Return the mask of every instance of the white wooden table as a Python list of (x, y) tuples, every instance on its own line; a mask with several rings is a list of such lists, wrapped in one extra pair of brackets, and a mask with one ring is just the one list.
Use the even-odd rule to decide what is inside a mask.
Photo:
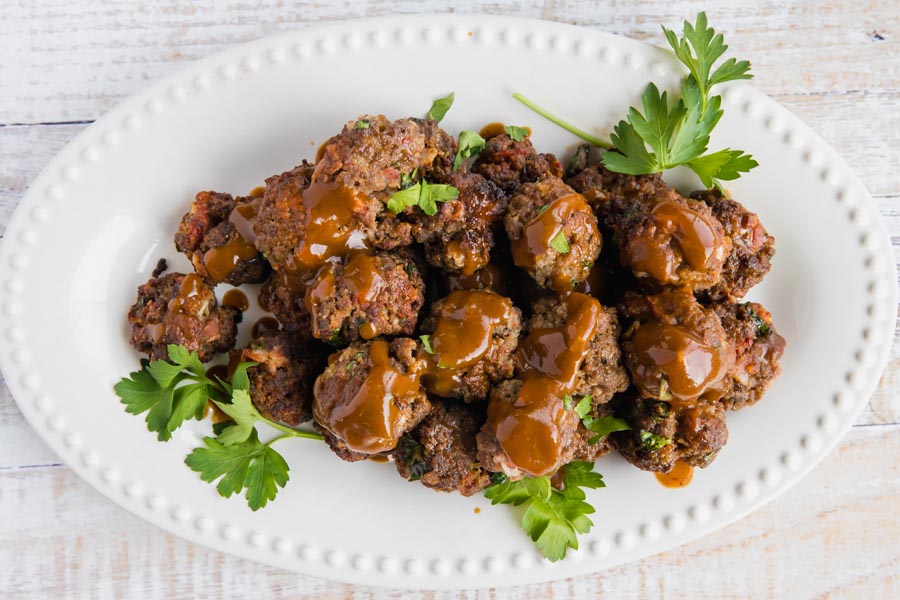
[[(84, 127), (131, 93), (189, 62), (229, 46), (279, 31), (335, 19), (427, 10), (478, 11), (561, 20), (661, 44), (660, 23), (674, 26), (705, 8), (714, 27), (724, 32), (736, 56), (752, 60), (757, 85), (796, 113), (843, 154), (872, 191), (900, 250), (900, 10), (896, 0), (724, 1), (629, 1), (463, 2), (380, 0), (313, 4), (267, 0), (121, 2), (90, 0), (0, 0), (0, 230), (43, 165)], [(840, 446), (798, 486), (745, 519), (699, 541), (640, 562), (582, 578), (519, 588), (448, 593), (406, 593), (407, 598), (559, 598), (578, 597), (801, 598), (824, 597), (899, 598), (900, 586), (900, 350), (894, 348), (888, 369), (870, 404)], [(5, 385), (0, 385), (0, 598), (124, 597), (147, 598), (205, 597), (396, 598), (402, 593), (334, 584), (251, 563), (190, 544), (150, 526), (111, 503), (79, 479), (36, 437), (20, 414)]]

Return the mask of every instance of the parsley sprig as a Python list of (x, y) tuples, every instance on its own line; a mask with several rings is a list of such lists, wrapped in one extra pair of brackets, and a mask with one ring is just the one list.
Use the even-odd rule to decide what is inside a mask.
[(707, 153), (711, 133), (723, 114), (721, 97), (710, 94), (713, 87), (724, 82), (752, 78), (749, 62), (730, 58), (715, 66), (727, 49), (723, 36), (708, 25), (706, 13), (700, 12), (694, 24), (684, 21), (682, 38), (663, 26), (663, 32), (679, 60), (690, 72), (681, 84), (681, 97), (672, 103), (667, 92), (660, 92), (655, 84), (649, 83), (642, 95), (640, 109), (631, 106), (625, 119), (616, 124), (609, 143), (566, 122), (518, 94), (513, 96), (533, 110), (596, 146), (613, 150), (603, 154), (603, 164), (611, 171), (634, 175), (657, 173), (678, 166), (686, 166), (695, 172), (705, 186), (722, 188), (722, 181), (733, 180), (759, 165), (750, 154), (729, 148)]
[[(209, 378), (196, 353), (178, 345), (168, 345), (169, 360), (142, 360), (142, 369), (119, 381), (113, 388), (129, 413), (137, 415), (146, 412), (147, 427), (162, 441), (170, 439), (173, 432), (188, 418), (203, 419), (209, 399), (231, 420), (214, 426), (215, 437), (204, 437), (203, 446), (195, 449), (185, 459), (186, 464), (208, 482), (219, 481), (216, 487), (219, 494), (226, 498), (245, 489), (248, 504), (253, 511), (265, 506), (289, 480), (289, 468), (283, 457), (270, 447), (274, 442), (293, 437), (321, 440), (321, 434), (291, 428), (265, 418), (252, 403), (247, 369), (257, 364), (252, 362), (242, 362), (236, 368), (229, 382)], [(256, 426), (263, 423), (281, 432), (280, 436), (264, 443), (260, 441)]]
[(398, 214), (409, 207), (418, 206), (426, 215), (431, 216), (435, 215), (437, 211), (437, 202), (446, 202), (457, 199), (459, 195), (458, 189), (451, 185), (445, 184), (434, 184), (422, 179), (415, 183), (410, 183), (414, 174), (410, 176), (404, 176), (401, 180), (402, 184), (408, 186), (393, 194), (387, 203), (387, 207), (393, 214)]
[[(625, 421), (611, 416), (607, 416), (596, 418), (591, 416), (590, 412), (592, 405), (592, 395), (586, 395), (574, 406), (574, 410), (581, 420), (583, 424), (587, 429), (595, 434), (587, 441), (591, 445), (596, 444), (599, 440), (613, 432), (629, 430), (631, 429), (630, 425)], [(569, 396), (564, 397), (564, 404), (567, 409), (571, 407), (572, 398)]]
[(578, 549), (577, 534), (589, 532), (594, 523), (586, 516), (595, 513), (595, 508), (585, 501), (586, 495), (582, 488), (595, 489), (605, 487), (601, 474), (593, 472), (593, 462), (573, 461), (563, 468), (563, 490), (553, 489), (549, 477), (528, 477), (512, 483), (504, 474), (496, 475), (494, 484), (486, 489), (485, 496), (494, 504), (525, 505), (526, 509), (522, 516), (521, 526), (536, 545), (543, 556), (554, 562), (564, 558), (569, 548)]

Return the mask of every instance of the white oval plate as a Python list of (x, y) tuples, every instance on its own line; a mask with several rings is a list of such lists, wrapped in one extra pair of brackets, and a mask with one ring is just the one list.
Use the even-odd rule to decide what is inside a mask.
[(597, 463), (609, 487), (590, 493), (595, 525), (565, 561), (555, 564), (542, 560), (518, 526), (519, 512), (483, 500), (436, 493), (401, 479), (390, 464), (343, 464), (323, 445), (299, 441), (280, 447), (291, 466), (291, 481), (268, 508), (252, 514), (241, 497), (225, 500), (181, 462), (209, 424), (192, 422), (164, 445), (138, 419), (123, 412), (111, 386), (139, 362), (127, 341), (125, 313), (159, 256), (175, 259), (172, 235), (195, 192), (205, 188), (244, 194), (267, 177), (313, 156), (318, 145), (361, 112), (382, 113), (394, 118), (425, 113), (433, 99), (455, 90), (456, 102), (442, 125), (453, 132), (495, 121), (531, 126), (536, 147), (565, 155), (578, 141), (511, 100), (514, 90), (605, 136), (650, 81), (675, 90), (681, 73), (671, 53), (628, 39), (551, 22), (476, 16), (432, 16), (362, 20), (269, 37), (201, 61), (120, 104), (71, 142), (38, 177), (11, 220), (0, 251), (3, 297), (0, 307), (0, 362), (14, 396), (31, 425), (76, 472), (113, 501), (166, 530), (205, 546), (306, 574), (348, 582), (421, 588), (466, 588), (526, 583), (587, 573), (668, 549), (721, 527), (776, 496), (800, 479), (840, 440), (872, 393), (888, 357), (897, 294), (895, 269), (887, 233), (864, 186), (831, 148), (782, 107), (749, 85), (734, 85), (724, 92), (724, 114), (711, 146), (740, 148), (754, 154), (762, 166), (730, 186), (734, 196), (756, 211), (778, 241), (774, 269), (751, 296), (769, 308), (788, 343), (781, 376), (760, 404), (729, 416), (730, 441), (710, 468), (697, 472), (690, 487), (671, 491), (614, 455)]

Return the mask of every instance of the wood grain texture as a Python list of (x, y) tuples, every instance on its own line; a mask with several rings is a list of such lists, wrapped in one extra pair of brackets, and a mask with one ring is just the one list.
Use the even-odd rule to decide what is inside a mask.
[[(734, 54), (753, 60), (757, 86), (788, 107), (839, 151), (872, 191), (895, 243), (895, 259), (900, 262), (900, 24), (900, 10), (894, 0), (757, 1), (753, 2), (674, 0), (663, 4), (649, 0), (451, 2), (400, 0), (301, 3), (278, 0), (217, 0), (141, 2), (101, 0), (0, 0), (0, 234), (25, 190), (49, 159), (94, 119), (131, 94), (189, 62), (270, 33), (343, 18), (432, 11), (479, 12), (544, 18), (577, 24), (660, 44), (659, 23), (671, 26), (703, 9), (731, 43)], [(200, 548), (148, 525), (101, 497), (72, 473), (30, 429), (0, 380), (0, 596), (15, 598), (107, 598), (286, 597), (312, 599), (506, 599), (611, 597), (722, 598), (883, 598), (900, 597), (900, 519), (896, 517), (900, 480), (900, 352), (896, 343), (887, 370), (871, 402), (839, 448), (794, 489), (738, 523), (681, 548), (593, 576), (519, 588), (441, 593), (404, 593), (335, 584), (274, 569)]]

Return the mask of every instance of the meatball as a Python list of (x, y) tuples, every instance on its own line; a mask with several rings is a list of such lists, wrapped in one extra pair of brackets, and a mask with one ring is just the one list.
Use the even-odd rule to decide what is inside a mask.
[(582, 427), (580, 419), (572, 408), (566, 408), (563, 399), (556, 393), (549, 393), (540, 378), (535, 377), (527, 380), (512, 379), (503, 382), (493, 388), (488, 406), (488, 419), (476, 437), (478, 462), (487, 470), (493, 472), (502, 472), (512, 480), (518, 480), (527, 475), (536, 476), (550, 475), (563, 465), (571, 461), (576, 450), (582, 442), (578, 429)]
[(321, 158), (316, 165), (313, 182), (337, 182), (375, 197), (398, 190), (401, 186), (401, 176), (419, 169), (425, 173), (434, 166), (437, 171), (443, 173), (448, 161), (451, 166), (456, 150), (455, 140), (439, 129), (435, 122), (416, 119), (400, 119), (391, 121), (382, 115), (375, 116), (365, 115), (345, 125), (341, 132), (325, 143)]
[(726, 235), (732, 240), (731, 250), (724, 263), (720, 281), (714, 286), (704, 292), (704, 296), (710, 300), (737, 299), (742, 298), (750, 289), (761, 281), (771, 268), (770, 262), (775, 253), (774, 239), (764, 228), (756, 214), (748, 210), (738, 202), (723, 196), (718, 189), (706, 191), (699, 191), (691, 194), (692, 198), (702, 201), (710, 207), (713, 215), (722, 225)]
[(261, 283), (269, 273), (269, 264), (255, 246), (256, 239), (252, 225), (260, 202), (258, 198), (246, 197), (233, 198), (230, 194), (204, 191), (197, 194), (189, 213), (184, 215), (175, 236), (175, 245), (177, 250), (184, 253), (191, 261), (197, 274), (213, 284), (223, 282), (237, 286), (246, 283)]
[(382, 340), (355, 343), (329, 358), (329, 364), (314, 384), (313, 415), (316, 423), (328, 433), (326, 440), (335, 452), (344, 459), (358, 460), (357, 454), (367, 455), (388, 452), (395, 448), (402, 435), (413, 429), (431, 411), (431, 405), (418, 379), (423, 364), (416, 356), (416, 342), (407, 338), (399, 338), (389, 342)]
[(258, 364), (249, 368), (247, 372), (250, 382), (249, 392), (253, 403), (264, 417), (291, 426), (296, 426), (311, 419), (312, 387), (315, 374), (315, 361), (302, 344), (295, 337), (284, 331), (269, 331), (261, 335), (240, 351), (240, 362), (252, 361)]
[(584, 197), (575, 192), (560, 179), (555, 177), (548, 177), (534, 183), (523, 184), (511, 199), (509, 209), (504, 218), (504, 225), (510, 240), (513, 258), (516, 265), (525, 269), (539, 285), (551, 287), (558, 291), (569, 291), (579, 282), (587, 278), (601, 250), (601, 237), (594, 214), (585, 202)]
[(780, 360), (785, 348), (785, 339), (775, 331), (770, 313), (758, 303), (745, 303), (739, 304), (724, 302), (712, 305), (712, 308), (720, 318), (727, 337), (736, 351), (735, 365), (732, 374), (732, 387), (723, 395), (722, 402), (729, 410), (735, 410), (757, 403), (771, 383), (780, 373)]
[(563, 171), (560, 162), (551, 154), (537, 154), (529, 138), (517, 142), (504, 133), (492, 137), (487, 140), (484, 148), (473, 165), (472, 171), (481, 175), (495, 183), (508, 195), (514, 194), (522, 183), (534, 182), (547, 177), (562, 177)]
[(253, 225), (253, 230), (257, 237), (256, 245), (276, 270), (283, 272), (291, 272), (299, 269), (295, 255), (296, 249), (300, 247), (306, 227), (306, 215), (303, 202), (303, 192), (310, 184), (314, 166), (304, 160), (301, 164), (286, 172), (266, 179), (265, 191)]
[(424, 301), (425, 285), (413, 260), (397, 254), (381, 253), (370, 255), (356, 253), (341, 262), (330, 262), (319, 271), (306, 290), (305, 303), (311, 318), (312, 336), (337, 345), (360, 339), (371, 339), (379, 335), (409, 335), (414, 331), (420, 309)]
[(432, 403), (432, 411), (416, 428), (402, 437), (394, 453), (395, 464), (400, 475), (410, 481), (420, 480), (423, 485), (439, 491), (450, 492), (458, 491), (465, 496), (471, 496), (491, 484), (490, 476), (477, 462), (476, 435), (483, 419), (477, 412), (468, 407), (435, 399)]
[(434, 157), (430, 165), (423, 167), (423, 174), (430, 180), (434, 180), (445, 183), (453, 172), (453, 165), (458, 147), (456, 138), (441, 129), (437, 121), (429, 119), (423, 120), (413, 119), (419, 126), (424, 136), (426, 149), (429, 155), (434, 151)]
[[(578, 366), (570, 393), (575, 396), (591, 395), (594, 406), (606, 403), (617, 393), (627, 389), (629, 380), (622, 361), (622, 354), (618, 344), (619, 326), (615, 309), (601, 306), (598, 301), (586, 295), (576, 293), (567, 297), (547, 296), (536, 301), (527, 327), (528, 335), (520, 346), (517, 355), (517, 370), (520, 375), (527, 371), (534, 363), (560, 352), (559, 348), (553, 346), (559, 339), (565, 343), (565, 349), (574, 348), (579, 341), (564, 338), (576, 329), (576, 336), (584, 340), (584, 349), (579, 348)], [(577, 328), (581, 328), (582, 333), (577, 333)]]
[(197, 274), (170, 273), (159, 278), (154, 277), (138, 288), (136, 303), (129, 310), (128, 321), (131, 326), (131, 343), (138, 351), (146, 353), (154, 360), (168, 360), (168, 345), (177, 344), (197, 353), (202, 362), (210, 361), (217, 353), (229, 351), (234, 345), (237, 333), (237, 325), (241, 320), (242, 314), (237, 308), (226, 306), (219, 306), (212, 289)]
[(590, 205), (597, 211), (600, 222), (603, 223), (607, 215), (614, 217), (623, 201), (630, 203), (646, 203), (669, 193), (669, 189), (663, 180), (661, 174), (637, 175), (630, 175), (608, 171), (600, 162), (589, 166), (566, 178), (566, 183), (579, 193), (583, 194)]
[(429, 343), (422, 348), (421, 355), (427, 366), (422, 378), (428, 392), (443, 397), (455, 398), (470, 402), (484, 399), (490, 390), (491, 385), (512, 376), (514, 368), (513, 354), (516, 348), (522, 324), (520, 310), (507, 298), (488, 291), (456, 291), (432, 304), (430, 317), (423, 321), (421, 329)]
[(680, 408), (663, 401), (635, 396), (625, 400), (617, 413), (631, 425), (632, 429), (611, 434), (613, 444), (623, 457), (638, 468), (649, 471), (670, 472), (679, 460), (698, 467), (707, 467), (727, 441), (728, 434), (723, 407), (718, 403), (710, 403), (688, 408)]
[(458, 189), (459, 195), (457, 199), (439, 203), (437, 214), (430, 216), (416, 208), (407, 209), (413, 219), (415, 240), (424, 245), (426, 257), (429, 264), (451, 272), (461, 272), (469, 276), (489, 263), (491, 250), (494, 244), (494, 226), (506, 211), (507, 199), (497, 186), (480, 175), (472, 173), (457, 172), (449, 174), (444, 181)]
[(441, 273), (440, 284), (440, 289), (446, 294), (456, 291), (463, 290), (473, 291), (478, 290), (489, 290), (505, 296), (509, 295), (510, 287), (507, 277), (506, 267), (502, 267), (493, 261), (469, 275), (459, 272), (449, 273), (445, 272)]
[(633, 382), (643, 397), (669, 401), (680, 405), (691, 406), (701, 401), (719, 400), (729, 388), (735, 359), (735, 352), (716, 313), (700, 305), (688, 290), (668, 290), (656, 295), (646, 297), (629, 291), (619, 305), (620, 314), (629, 324), (622, 336), (622, 348)]
[(266, 310), (274, 314), (283, 329), (289, 332), (294, 336), (306, 340), (312, 339), (311, 318), (304, 301), (307, 284), (303, 277), (287, 276), (281, 272), (273, 272), (270, 277), (261, 287), (259, 294), (259, 304)]

